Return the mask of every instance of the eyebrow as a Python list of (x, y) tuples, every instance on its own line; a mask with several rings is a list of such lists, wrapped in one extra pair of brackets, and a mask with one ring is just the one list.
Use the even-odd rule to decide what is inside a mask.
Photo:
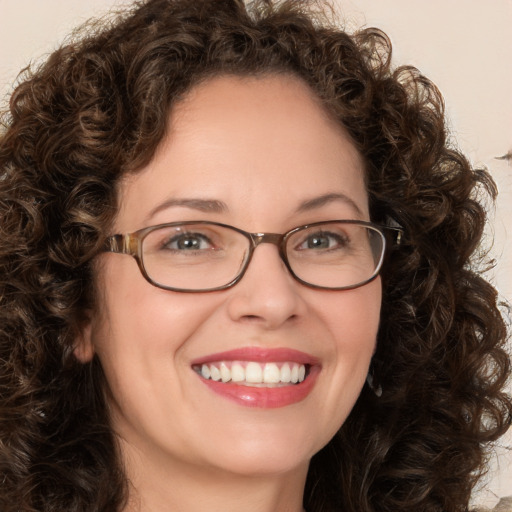
[(171, 198), (160, 204), (149, 212), (147, 219), (149, 219), (161, 211), (173, 207), (185, 207), (207, 213), (222, 213), (227, 211), (228, 209), (227, 205), (223, 202), (219, 200), (194, 198)]
[[(207, 213), (224, 213), (228, 211), (227, 205), (222, 201), (214, 199), (188, 198), (171, 198), (153, 208), (148, 215), (146, 220), (150, 219), (159, 212), (172, 207), (185, 207)], [(297, 209), (297, 214), (314, 210), (333, 202), (341, 202), (346, 204), (352, 208), (358, 215), (363, 215), (361, 210), (355, 202), (349, 197), (344, 194), (338, 193), (328, 193), (302, 202)]]
[(357, 214), (362, 216), (363, 214), (361, 210), (354, 200), (344, 194), (338, 193), (329, 193), (305, 201), (301, 203), (297, 210), (298, 213), (307, 212), (321, 207), (333, 202), (341, 202), (346, 204), (356, 211)]

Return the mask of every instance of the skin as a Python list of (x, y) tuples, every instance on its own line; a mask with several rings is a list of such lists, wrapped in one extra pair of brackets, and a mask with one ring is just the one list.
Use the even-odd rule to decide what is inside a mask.
[[(381, 300), (381, 279), (350, 291), (313, 290), (295, 281), (284, 266), (274, 245), (259, 245), (243, 280), (229, 290), (195, 294), (170, 292), (152, 286), (143, 278), (133, 257), (109, 253), (98, 258), (99, 303), (79, 341), (75, 354), (85, 362), (97, 352), (107, 376), (114, 429), (119, 434), (121, 450), (132, 489), (128, 511), (278, 511), (300, 512), (309, 459), (326, 444), (346, 419), (362, 388), (375, 347)], [(253, 232), (282, 232), (306, 223), (340, 218), (370, 220), (362, 160), (345, 131), (331, 120), (307, 86), (290, 76), (268, 76), (261, 78), (218, 77), (193, 88), (171, 113), (169, 131), (149, 166), (123, 180), (119, 191), (120, 206), (113, 233), (131, 232), (150, 225), (181, 220), (209, 220), (222, 222)], [(305, 352), (319, 359), (321, 369), (312, 392), (299, 403), (271, 409), (245, 407), (212, 392), (191, 368), (191, 361), (207, 355), (243, 347), (290, 348)], [(213, 199), (225, 203), (223, 211), (202, 211), (193, 206), (164, 206), (170, 200), (185, 198)], [(349, 198), (324, 201), (298, 212), (302, 203), (334, 192)]]

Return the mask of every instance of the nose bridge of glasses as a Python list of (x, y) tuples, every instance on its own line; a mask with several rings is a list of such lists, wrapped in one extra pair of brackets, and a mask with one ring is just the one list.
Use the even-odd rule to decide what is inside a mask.
[(254, 248), (263, 243), (269, 243), (275, 245), (279, 248), (281, 248), (282, 242), (285, 236), (281, 234), (271, 233), (250, 233), (251, 239)]

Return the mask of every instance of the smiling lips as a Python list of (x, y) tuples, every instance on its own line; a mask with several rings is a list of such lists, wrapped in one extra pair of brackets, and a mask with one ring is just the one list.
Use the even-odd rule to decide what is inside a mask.
[(198, 361), (193, 361), (192, 367), (201, 379), (212, 391), (241, 405), (252, 407), (269, 408), (283, 407), (301, 401), (309, 394), (313, 387), (320, 369), (316, 358), (299, 351), (287, 349), (276, 349), (246, 348), (211, 355)]

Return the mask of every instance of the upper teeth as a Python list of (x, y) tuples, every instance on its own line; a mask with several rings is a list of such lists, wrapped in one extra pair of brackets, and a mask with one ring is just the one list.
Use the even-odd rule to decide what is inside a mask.
[(306, 366), (302, 364), (285, 362), (279, 367), (278, 363), (238, 362), (227, 363), (225, 362), (210, 364), (202, 364), (200, 371), (203, 378), (226, 383), (231, 381), (242, 384), (285, 384), (302, 382), (305, 378), (306, 372)]

